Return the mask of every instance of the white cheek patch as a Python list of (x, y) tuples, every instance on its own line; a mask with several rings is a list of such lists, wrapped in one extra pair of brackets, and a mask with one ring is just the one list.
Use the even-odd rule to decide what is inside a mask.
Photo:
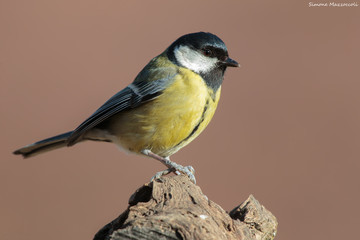
[(213, 58), (207, 57), (200, 53), (196, 51), (191, 49), (187, 46), (182, 45), (174, 49), (174, 54), (177, 61), (183, 66), (197, 73), (201, 73), (200, 72), (204, 73), (209, 71), (215, 67), (217, 62), (217, 58)]

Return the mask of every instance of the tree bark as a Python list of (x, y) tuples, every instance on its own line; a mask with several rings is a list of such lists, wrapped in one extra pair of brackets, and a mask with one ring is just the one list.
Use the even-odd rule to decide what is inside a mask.
[(185, 239), (212, 239), (216, 240), (227, 239), (257, 240), (260, 239), (269, 240), (274, 239), (277, 229), (277, 219), (267, 210), (251, 195), (245, 201), (228, 213), (218, 205), (207, 198), (202, 192), (199, 186), (192, 183), (186, 176), (181, 175), (177, 176), (163, 177), (154, 181), (145, 184), (140, 188), (130, 197), (128, 208), (117, 218), (105, 226), (95, 235), (94, 240), (146, 239), (147, 240), (170, 239), (176, 240)]

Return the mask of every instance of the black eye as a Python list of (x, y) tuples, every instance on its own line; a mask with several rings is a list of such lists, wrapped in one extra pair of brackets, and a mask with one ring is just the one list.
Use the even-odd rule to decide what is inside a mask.
[(212, 55), (212, 51), (209, 49), (204, 49), (202, 50), (204, 55), (208, 57), (210, 57)]

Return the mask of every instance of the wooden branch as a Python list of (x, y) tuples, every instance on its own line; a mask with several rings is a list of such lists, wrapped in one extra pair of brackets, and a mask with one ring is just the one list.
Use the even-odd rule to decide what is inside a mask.
[(228, 213), (218, 205), (207, 198), (202, 192), (199, 186), (195, 185), (185, 176), (179, 176), (163, 177), (152, 182), (145, 184), (140, 188), (130, 197), (129, 206), (120, 216), (105, 226), (95, 235), (94, 240), (105, 240), (140, 239), (150, 240), (167, 239), (177, 240), (184, 239), (212, 239), (216, 240), (227, 239), (258, 240), (262, 239), (269, 240), (274, 239), (277, 227), (277, 219), (267, 210), (251, 195), (241, 204)]

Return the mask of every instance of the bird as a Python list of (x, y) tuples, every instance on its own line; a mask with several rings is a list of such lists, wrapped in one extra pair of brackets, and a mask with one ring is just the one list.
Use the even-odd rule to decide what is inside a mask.
[(133, 82), (110, 98), (74, 130), (27, 145), (13, 152), (26, 158), (35, 156), (39, 154), (63, 147), (69, 147), (81, 142), (88, 140), (109, 142), (113, 143), (125, 151), (150, 157), (159, 161), (168, 168), (155, 174), (152, 180), (172, 172), (186, 175), (195, 183), (194, 168), (190, 166), (185, 167), (170, 160), (170, 156), (194, 140), (207, 126), (215, 113), (220, 97), (221, 87), (227, 67), (239, 67), (238, 62), (230, 58), (225, 44), (217, 35), (207, 32), (196, 32), (184, 35), (175, 40), (168, 48), (159, 55), (155, 57), (138, 73)]

